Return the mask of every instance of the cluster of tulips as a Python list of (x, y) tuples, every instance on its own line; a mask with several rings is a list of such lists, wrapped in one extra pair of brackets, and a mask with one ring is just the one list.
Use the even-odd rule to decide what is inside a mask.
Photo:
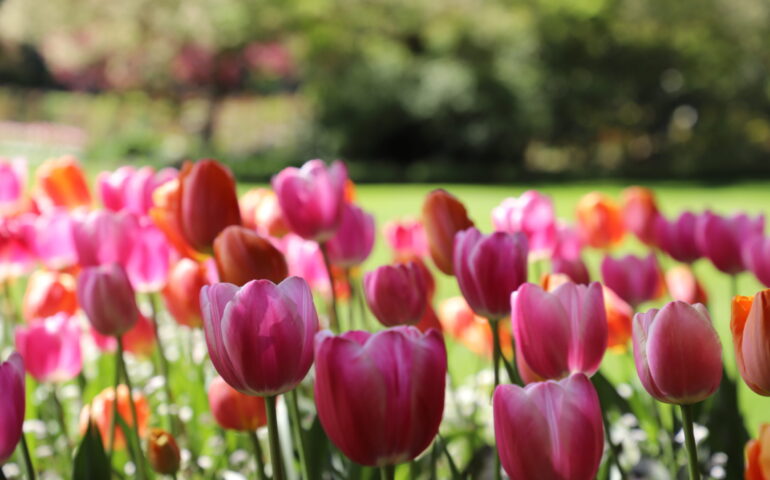
[[(764, 218), (685, 212), (673, 221), (659, 213), (652, 191), (635, 186), (625, 190), (620, 202), (594, 191), (578, 202), (574, 226), (556, 218), (551, 198), (533, 190), (505, 200), (492, 211), (493, 234), (479, 231), (460, 200), (441, 188), (426, 195), (420, 218), (391, 221), (382, 228), (394, 261), (361, 274), (361, 265), (371, 255), (376, 235), (374, 217), (357, 206), (355, 188), (341, 162), (314, 161), (276, 173), (270, 188), (255, 188), (238, 197), (232, 172), (212, 159), (185, 164), (181, 170), (125, 167), (98, 175), (94, 197), (82, 169), (72, 156), (43, 162), (30, 183), (26, 163), (19, 159), (0, 159), (0, 276), (4, 297), (2, 351), (15, 350), (0, 367), (0, 477), (35, 474), (35, 454), (23, 434), (28, 385), (43, 386), (55, 411), (64, 445), (79, 447), (56, 454), (72, 459), (72, 478), (183, 476), (205, 475), (208, 466), (193, 441), (196, 425), (176, 404), (193, 389), (207, 388), (209, 412), (221, 429), (244, 431), (253, 448), (256, 478), (338, 478), (371, 466), (385, 479), (410, 477), (436, 478), (439, 461), (453, 479), (480, 471), (452, 457), (451, 439), (439, 434), (451, 388), (445, 337), (489, 360), (494, 390), (476, 385), (492, 408), (492, 418), (481, 418), (481, 426), (494, 426), (495, 453), (480, 456), (494, 478), (589, 480), (602, 470), (626, 478), (631, 467), (609, 429), (605, 390), (609, 384), (598, 370), (609, 347), (623, 356), (630, 342), (640, 385), (656, 401), (679, 406), (690, 478), (700, 478), (703, 468), (694, 431), (694, 406), (714, 395), (723, 383), (722, 346), (707, 309), (707, 295), (689, 265), (703, 257), (732, 277), (748, 269), (770, 287), (770, 238), (764, 236)], [(742, 379), (756, 394), (770, 396), (770, 289), (750, 297), (734, 296), (731, 324), (736, 362)], [(592, 281), (582, 257), (586, 247), (607, 251), (621, 242), (628, 231), (651, 249), (648, 256), (603, 257), (600, 270), (603, 283)], [(770, 426), (746, 446), (746, 479), (770, 480)], [(207, 353), (170, 362), (168, 344), (181, 329), (202, 332)], [(72, 434), (58, 393), (68, 381), (79, 386), (80, 430)], [(149, 358), (161, 381), (162, 401), (153, 403), (146, 397), (150, 386), (132, 383), (142, 358)], [(454, 276), (462, 296), (445, 299), (434, 309), (435, 281), (430, 262), (444, 275)], [(197, 380), (172, 389), (172, 367), (199, 371)], [(111, 386), (88, 399), (87, 384), (108, 375)], [(663, 298), (667, 291), (673, 302), (635, 314), (640, 304)], [(664, 255), (680, 263), (664, 273), (658, 259)], [(13, 289), (25, 285), (20, 309)], [(19, 464), (9, 462), (20, 443)], [(418, 456), (427, 469), (416, 468)]]

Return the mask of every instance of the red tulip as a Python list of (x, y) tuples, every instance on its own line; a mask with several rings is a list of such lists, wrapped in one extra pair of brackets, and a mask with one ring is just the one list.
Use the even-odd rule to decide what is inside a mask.
[(23, 310), (24, 318), (28, 321), (52, 316), (58, 313), (64, 313), (70, 315), (74, 315), (78, 308), (76, 290), (76, 283), (74, 278), (71, 274), (39, 270), (33, 273), (28, 279), (27, 286), (23, 301)]
[(214, 254), (219, 275), (221, 281), (235, 284), (241, 286), (252, 280), (265, 279), (278, 283), (285, 279), (288, 274), (288, 267), (283, 254), (267, 239), (244, 227), (238, 226), (229, 226), (218, 235), (214, 242)]
[(158, 428), (152, 428), (148, 434), (147, 445), (147, 458), (154, 471), (161, 474), (170, 475), (175, 475), (179, 469), (181, 460), (180, 450), (174, 438), (170, 433)]
[(664, 277), (654, 254), (650, 253), (647, 257), (643, 258), (632, 255), (627, 255), (617, 259), (610, 256), (605, 256), (601, 265), (601, 272), (604, 283), (623, 299), (635, 308), (642, 303), (661, 297), (665, 293)]
[(340, 225), (334, 236), (327, 241), (328, 254), (331, 263), (344, 268), (350, 268), (361, 264), (368, 258), (374, 245), (375, 233), (375, 226), (374, 217), (353, 204), (344, 204)]
[(655, 242), (658, 247), (674, 259), (680, 262), (687, 263), (691, 263), (700, 258), (702, 254), (696, 242), (696, 226), (698, 222), (698, 218), (693, 212), (684, 212), (674, 221), (670, 221), (659, 215), (655, 220), (654, 227)]
[(253, 431), (267, 424), (265, 401), (263, 397), (247, 395), (239, 392), (233, 388), (221, 377), (216, 377), (211, 383), (208, 390), (208, 401), (213, 416), (219, 426), (225, 429), (244, 431)]
[(706, 304), (708, 301), (708, 295), (698, 280), (690, 267), (686, 265), (678, 265), (669, 269), (666, 273), (666, 286), (673, 300), (680, 300), (692, 304), (699, 303)]
[(55, 159), (48, 160), (37, 168), (36, 173), (38, 200), (48, 208), (55, 207), (64, 207), (71, 210), (78, 207), (91, 205), (91, 196), (86, 177), (76, 158), (69, 155)]
[(3, 392), (2, 408), (0, 408), (0, 465), (10, 458), (22, 436), (22, 429), (25, 413), (25, 366), (20, 354), (13, 352), (5, 362), (0, 362), (0, 392)]
[(437, 189), (428, 194), (422, 207), (422, 221), (428, 241), (430, 253), (436, 266), (447, 275), (454, 275), (453, 261), (455, 238), (455, 234), (474, 225), (468, 217), (465, 207), (457, 198), (442, 189)]
[(414, 327), (395, 327), (375, 334), (361, 331), (351, 331), (335, 337), (328, 331), (320, 332), (316, 338), (316, 367), (315, 398), (319, 419), (329, 438), (347, 457), (360, 464), (374, 466), (393, 465), (412, 460), (430, 445), (437, 432), (443, 414), (447, 364), (446, 351), (441, 334), (434, 329), (423, 335)]
[(744, 244), (750, 239), (757, 235), (762, 235), (764, 228), (764, 215), (759, 215), (753, 219), (745, 214), (738, 214), (731, 217), (722, 217), (707, 211), (699, 219), (696, 226), (696, 240), (699, 248), (705, 257), (709, 258), (716, 268), (725, 273), (732, 275), (742, 272), (746, 268), (742, 256)]
[(179, 213), (181, 209), (181, 183), (178, 178), (169, 181), (158, 187), (153, 194), (153, 207), (150, 208), (149, 215), (155, 225), (165, 234), (168, 241), (182, 256), (194, 258), (199, 255), (188, 242), (184, 235), (181, 220)]
[(78, 275), (77, 287), (78, 301), (92, 325), (100, 334), (112, 336), (120, 336), (133, 327), (139, 316), (139, 311), (136, 303), (134, 291), (125, 270), (119, 265), (115, 263), (96, 267), (87, 267)]
[(198, 327), (202, 325), (200, 302), (200, 292), (203, 286), (210, 284), (205, 266), (187, 258), (183, 258), (174, 265), (171, 269), (167, 283), (162, 292), (167, 310), (178, 323), (190, 327)]
[(597, 192), (591, 192), (581, 198), (578, 203), (576, 212), (577, 218), (577, 224), (581, 239), (586, 244), (596, 248), (608, 248), (620, 243), (625, 234), (621, 212), (619, 206), (610, 198), (604, 194)]
[(79, 374), (83, 367), (80, 339), (80, 328), (76, 321), (63, 312), (54, 316), (46, 318), (29, 326), (18, 327), (15, 336), (16, 348), (26, 360), (25, 365), (29, 374), (39, 382), (64, 382), (72, 379)]
[(745, 480), (770, 480), (770, 424), (764, 423), (760, 425), (758, 437), (749, 441), (746, 446), (746, 455)]
[(632, 335), (632, 320), (634, 311), (632, 307), (607, 286), (603, 286), (603, 293), (608, 326), (608, 347), (624, 351), (627, 344)]
[(375, 271), (364, 273), (363, 284), (364, 292), (367, 303), (377, 319), (385, 326), (391, 326), (409, 324), (414, 325), (421, 319), (428, 303), (426, 277), (416, 262), (410, 262), (406, 264), (380, 266)]
[[(126, 435), (131, 435), (120, 424), (124, 423), (130, 428), (134, 427), (133, 415), (129, 398), (130, 391), (126, 385), (120, 384), (117, 389), (117, 399), (114, 387), (109, 387), (104, 389), (92, 399), (90, 403), (84, 405), (80, 417), (80, 426), (81, 434), (86, 431), (89, 421), (98, 429), (105, 449), (111, 449), (110, 434), (110, 425), (112, 421), (114, 404), (117, 400), (117, 412), (122, 422), (115, 421), (114, 449), (121, 450), (126, 447)], [(150, 407), (146, 397), (138, 391), (134, 390), (132, 394), (137, 414), (137, 425), (140, 438), (145, 436), (150, 413)]]
[(655, 245), (655, 223), (659, 213), (654, 193), (649, 189), (638, 186), (633, 186), (625, 189), (622, 194), (622, 215), (625, 227), (629, 231), (635, 234), (638, 239), (647, 245)]
[(0, 283), (23, 276), (34, 269), (35, 258), (34, 245), (27, 233), (33, 220), (27, 215), (20, 216), (7, 218), (0, 216)]
[(746, 383), (753, 391), (761, 395), (770, 396), (770, 341), (770, 290), (764, 290), (757, 293), (754, 297), (736, 296), (732, 301), (732, 311), (731, 328), (737, 363), (739, 372)]

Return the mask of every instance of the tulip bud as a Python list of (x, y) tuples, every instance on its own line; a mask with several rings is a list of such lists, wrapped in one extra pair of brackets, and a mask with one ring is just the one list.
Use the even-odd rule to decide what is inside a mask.
[(744, 241), (742, 253), (744, 264), (764, 286), (770, 287), (770, 238), (760, 234), (755, 234)]
[(607, 248), (620, 243), (625, 233), (620, 209), (614, 201), (604, 194), (597, 192), (591, 192), (580, 199), (577, 206), (577, 224), (581, 239), (586, 244), (596, 248)]
[(221, 377), (216, 377), (211, 383), (208, 390), (208, 401), (213, 416), (219, 426), (225, 429), (241, 431), (253, 431), (267, 424), (265, 398), (258, 396), (246, 395), (234, 389)]
[(0, 362), (0, 392), (2, 392), (2, 402), (3, 406), (0, 410), (0, 465), (10, 458), (22, 436), (22, 429), (25, 413), (25, 366), (20, 354), (13, 352), (5, 362)]
[(389, 245), (394, 252), (395, 260), (397, 261), (404, 262), (415, 259), (421, 259), (429, 254), (428, 242), (424, 228), (420, 220), (412, 219), (404, 219), (397, 221), (392, 221), (385, 224), (383, 228), (383, 235)]
[(286, 278), (288, 274), (288, 267), (283, 254), (267, 239), (244, 227), (236, 226), (231, 226), (224, 229), (217, 237), (214, 242), (214, 251), (217, 268), (221, 281), (235, 284), (240, 286), (252, 280), (261, 279), (267, 279), (277, 283)]
[(80, 328), (76, 321), (67, 314), (59, 313), (28, 326), (19, 327), (16, 331), (15, 338), (16, 347), (22, 356), (28, 360), (24, 362), (28, 372), (39, 382), (64, 382), (72, 379), (79, 374), (82, 369), (81, 343)]
[(82, 270), (78, 278), (77, 293), (79, 303), (86, 314), (92, 326), (102, 335), (119, 336), (129, 330), (137, 321), (139, 313), (135, 298), (135, 294), (125, 270), (119, 265), (115, 263), (96, 267), (89, 267)]
[(764, 230), (764, 216), (760, 215), (753, 219), (745, 214), (738, 214), (731, 217), (722, 217), (707, 210), (698, 220), (696, 227), (696, 241), (699, 248), (705, 257), (709, 258), (715, 267), (724, 273), (734, 275), (747, 269), (742, 257), (743, 248), (747, 241), (758, 235), (762, 235)]
[(647, 257), (643, 258), (632, 255), (627, 255), (617, 259), (610, 256), (605, 256), (601, 264), (601, 271), (604, 284), (610, 288), (625, 301), (635, 308), (642, 303), (661, 297), (665, 291), (664, 277), (654, 253), (650, 253)]
[(78, 262), (78, 258), (73, 236), (74, 220), (66, 209), (57, 208), (45, 212), (35, 218), (30, 234), (31, 238), (29, 240), (37, 257), (45, 267), (55, 270), (62, 270), (73, 266)]
[(656, 217), (654, 224), (654, 234), (656, 246), (677, 261), (685, 263), (691, 263), (700, 258), (702, 254), (696, 242), (696, 226), (698, 222), (698, 218), (693, 212), (684, 212), (674, 221), (670, 221), (661, 216)]
[(60, 206), (71, 210), (78, 207), (91, 205), (91, 196), (85, 175), (76, 159), (71, 156), (64, 156), (56, 159), (49, 159), (39, 166), (36, 171), (37, 189), (42, 201), (50, 207)]
[(136, 356), (147, 358), (151, 356), (156, 344), (155, 327), (151, 320), (144, 315), (140, 313), (136, 322), (123, 336), (124, 346), (125, 350)]
[(174, 265), (171, 269), (167, 283), (162, 292), (165, 304), (168, 311), (179, 324), (191, 327), (198, 327), (202, 325), (200, 302), (200, 292), (203, 286), (210, 284), (205, 266), (187, 258), (183, 258)]
[(245, 227), (255, 230), (263, 236), (281, 237), (289, 232), (276, 196), (272, 190), (265, 188), (255, 188), (246, 192), (239, 200), (241, 215)]
[[(475, 314), (462, 296), (456, 296), (444, 300), (439, 304), (438, 311), (439, 320), (444, 330), (463, 345), (475, 354), (492, 358), (493, 350), (493, 336), (487, 320)], [(510, 324), (502, 321), (499, 326), (501, 331), (500, 337), (503, 354), (510, 355), (512, 348), (512, 336), (510, 330)]]
[(97, 192), (105, 208), (115, 211), (127, 210), (135, 214), (145, 216), (153, 205), (153, 194), (156, 188), (169, 181), (177, 178), (178, 172), (172, 168), (163, 169), (156, 172), (152, 167), (147, 166), (137, 169), (132, 166), (122, 166), (113, 172), (101, 172), (97, 178)]
[(637, 313), (633, 322), (633, 351), (637, 372), (642, 384), (649, 394), (661, 402), (684, 405), (700, 402), (713, 394), (719, 387), (722, 375), (721, 343), (705, 307), (700, 304), (692, 305), (679, 301), (667, 303), (662, 309), (652, 309), (645, 313)]
[(758, 437), (749, 441), (746, 446), (746, 455), (745, 480), (766, 480), (770, 479), (770, 424), (764, 423), (760, 425)]
[(147, 457), (150, 464), (155, 472), (166, 475), (175, 475), (180, 467), (181, 457), (179, 448), (174, 438), (170, 433), (158, 428), (152, 428), (149, 432), (147, 440)]
[[(129, 396), (130, 392), (126, 385), (120, 384), (117, 389), (117, 398), (113, 387), (106, 388), (94, 397), (91, 402), (85, 405), (81, 411), (80, 420), (80, 430), (82, 435), (88, 427), (89, 419), (92, 425), (98, 428), (104, 448), (108, 450), (112, 449), (110, 441), (110, 427), (112, 419), (114, 404), (117, 400), (117, 412), (122, 422), (115, 421), (114, 450), (123, 450), (126, 445), (126, 436), (131, 434), (124, 430), (120, 423), (124, 423), (130, 428), (134, 427), (133, 415)], [(136, 409), (139, 438), (145, 437), (150, 413), (150, 407), (145, 396), (135, 390), (132, 395)]]
[(178, 178), (169, 181), (158, 187), (153, 193), (153, 207), (150, 208), (149, 215), (153, 222), (165, 235), (169, 243), (183, 256), (195, 258), (198, 254), (188, 242), (183, 233), (181, 219), (179, 213), (181, 209), (181, 183)]
[(23, 310), (24, 318), (28, 321), (52, 316), (58, 313), (64, 313), (70, 315), (74, 315), (78, 308), (76, 292), (76, 283), (74, 277), (68, 274), (42, 270), (37, 270), (29, 277), (23, 301)]
[(145, 293), (159, 291), (166, 283), (168, 277), (171, 248), (165, 236), (152, 222), (148, 217), (139, 217), (135, 228), (134, 241), (125, 265), (130, 279), (136, 291)]
[(659, 215), (654, 193), (649, 189), (638, 186), (633, 186), (625, 189), (622, 194), (622, 215), (625, 227), (629, 231), (636, 235), (639, 240), (647, 245), (653, 245), (655, 242), (655, 225), (656, 219)]
[(764, 396), (770, 396), (770, 350), (767, 346), (770, 339), (770, 289), (758, 292), (754, 297), (737, 296), (732, 299), (732, 309), (731, 328), (737, 363), (739, 372), (746, 383), (754, 392)]
[(127, 212), (116, 213), (108, 210), (95, 210), (81, 218), (77, 218), (73, 224), (72, 230), (74, 245), (77, 252), (79, 264), (84, 267), (106, 264), (115, 262), (125, 266), (135, 243), (139, 226), (136, 217)]
[(571, 281), (577, 284), (588, 284), (590, 281), (590, 276), (587, 268), (583, 260), (579, 257), (575, 259), (553, 258), (552, 261), (552, 269), (553, 273), (566, 275)]
[(667, 271), (665, 276), (667, 288), (671, 296), (675, 300), (680, 300), (692, 304), (699, 303), (706, 304), (708, 301), (708, 296), (692, 270), (688, 265), (678, 265), (671, 268)]
[(453, 261), (455, 236), (457, 232), (473, 227), (474, 223), (468, 216), (464, 205), (455, 197), (441, 188), (428, 193), (422, 208), (422, 222), (427, 237), (430, 253), (436, 266), (447, 275), (454, 275)]
[(551, 198), (534, 190), (525, 191), (519, 198), (512, 197), (507, 198), (498, 206), (492, 210), (492, 222), (495, 230), (510, 233), (522, 232), (526, 235), (531, 255), (536, 258), (545, 257), (551, 254), (557, 240), (557, 227), (555, 213)]
[(608, 347), (623, 351), (632, 335), (632, 320), (634, 313), (633, 308), (608, 287), (603, 286), (604, 303), (608, 326)]
[(380, 266), (375, 271), (364, 273), (363, 282), (364, 292), (367, 303), (377, 319), (385, 326), (392, 326), (406, 324), (416, 324), (422, 317), (427, 304), (427, 287), (425, 275), (416, 262), (410, 262), (406, 264)]
[(367, 259), (373, 248), (375, 237), (375, 228), (374, 217), (355, 205), (344, 204), (340, 225), (333, 237), (326, 242), (330, 263), (345, 268), (350, 268), (361, 264)]

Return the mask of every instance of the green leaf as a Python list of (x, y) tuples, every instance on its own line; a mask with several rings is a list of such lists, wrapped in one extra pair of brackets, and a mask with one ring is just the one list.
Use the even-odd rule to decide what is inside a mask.
[(111, 469), (102, 441), (99, 430), (89, 421), (87, 430), (77, 450), (74, 461), (73, 474), (72, 478), (76, 480), (109, 480), (111, 475)]

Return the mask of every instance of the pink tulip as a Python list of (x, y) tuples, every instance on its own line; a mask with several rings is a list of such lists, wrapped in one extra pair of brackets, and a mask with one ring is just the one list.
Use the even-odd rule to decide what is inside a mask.
[(29, 229), (33, 220), (29, 214), (10, 218), (0, 217), (0, 283), (27, 274), (33, 270), (35, 262), (34, 245), (30, 243), (29, 237), (26, 233)]
[(554, 273), (567, 275), (572, 282), (579, 284), (588, 284), (590, 281), (590, 276), (587, 268), (584, 262), (581, 258), (573, 259), (573, 260), (562, 258), (554, 258), (551, 263), (552, 265), (552, 272)]
[(133, 286), (137, 292), (155, 292), (161, 290), (165, 285), (168, 277), (171, 251), (167, 238), (148, 217), (139, 217), (135, 227), (133, 244), (130, 249), (126, 263), (126, 269)]
[(386, 241), (395, 253), (396, 260), (401, 261), (408, 261), (416, 258), (420, 259), (430, 255), (428, 241), (422, 223), (417, 219), (403, 219), (396, 221), (391, 221), (385, 224), (383, 228), (383, 234)]
[(252, 280), (240, 288), (232, 284), (222, 283), (203, 287), (200, 294), (205, 336), (210, 356), (216, 370), (232, 387), (246, 394), (264, 396), (282, 394), (296, 387), (306, 375), (313, 361), (313, 337), (318, 328), (318, 319), (311, 292), (306, 282), (298, 277), (290, 277), (277, 285), (267, 280)]
[(699, 303), (706, 304), (708, 300), (708, 295), (696, 277), (691, 268), (687, 265), (678, 265), (671, 268), (667, 271), (665, 276), (667, 288), (672, 299), (683, 301), (690, 304)]
[(557, 379), (579, 371), (592, 376), (598, 369), (607, 346), (608, 338), (608, 328), (601, 284), (594, 282), (587, 286), (567, 282), (549, 293), (536, 284), (526, 283), (511, 295), (511, 319), (518, 352), (525, 364), (540, 378)]
[(742, 256), (743, 247), (747, 240), (758, 234), (762, 234), (764, 230), (764, 215), (759, 215), (753, 219), (745, 214), (737, 214), (731, 217), (723, 217), (707, 211), (699, 219), (696, 226), (696, 241), (699, 248), (705, 257), (709, 258), (716, 268), (725, 273), (732, 275), (742, 272), (746, 269)]
[(15, 336), (16, 347), (23, 357), (27, 359), (25, 366), (30, 375), (39, 382), (64, 382), (72, 379), (79, 374), (83, 366), (80, 341), (80, 328), (75, 319), (64, 313), (60, 313), (30, 325), (17, 328)]
[(27, 182), (27, 164), (26, 159), (18, 157), (16, 158), (0, 158), (0, 214), (13, 212), (18, 209), (23, 198)]
[(654, 225), (654, 240), (657, 246), (678, 262), (691, 263), (700, 258), (702, 254), (696, 242), (696, 226), (698, 222), (698, 216), (691, 212), (683, 212), (676, 220), (670, 221), (662, 216), (656, 217)]
[(360, 464), (372, 466), (393, 465), (412, 460), (429, 446), (436, 434), (443, 415), (447, 364), (446, 350), (441, 334), (433, 329), (422, 335), (415, 327), (395, 327), (375, 334), (352, 330), (336, 337), (326, 330), (316, 335), (316, 365), (315, 400), (320, 421), (329, 438), (347, 457)]
[(601, 271), (604, 284), (610, 288), (634, 308), (644, 302), (656, 299), (663, 295), (665, 289), (663, 275), (654, 254), (650, 253), (647, 257), (643, 258), (632, 255), (627, 255), (617, 259), (610, 256), (605, 256), (601, 264)]
[(341, 221), (347, 172), (344, 163), (335, 160), (328, 168), (321, 160), (310, 160), (300, 168), (288, 167), (279, 172), (271, 181), (285, 219), (291, 230), (303, 238), (324, 242), (333, 236)]
[(755, 234), (745, 240), (742, 252), (743, 261), (747, 269), (752, 272), (759, 281), (767, 287), (770, 287), (770, 238), (760, 234)]
[(139, 311), (136, 304), (135, 295), (128, 276), (123, 267), (115, 263), (94, 267), (88, 267), (83, 269), (78, 276), (77, 285), (78, 302), (94, 328), (102, 335), (119, 336), (131, 329), (138, 319)]
[(662, 309), (652, 309), (645, 313), (636, 313), (633, 323), (633, 351), (637, 371), (642, 384), (650, 395), (662, 402), (677, 404), (692, 404), (702, 401), (714, 393), (719, 386), (722, 375), (721, 342), (711, 322), (707, 309), (701, 304), (692, 305), (679, 301), (667, 303)]
[(534, 190), (525, 191), (520, 197), (508, 197), (498, 206), (492, 210), (492, 223), (496, 231), (511, 233), (522, 232), (527, 236), (530, 254), (536, 257), (547, 256), (551, 254), (557, 241), (557, 229), (555, 213), (551, 198)]
[(97, 210), (75, 220), (72, 231), (74, 243), (80, 265), (84, 267), (106, 264), (115, 262), (125, 266), (133, 248), (138, 227), (138, 221), (133, 214), (126, 212), (117, 213), (107, 210)]
[(44, 265), (51, 269), (65, 269), (78, 263), (78, 255), (75, 247), (73, 230), (75, 221), (68, 210), (57, 207), (44, 212), (40, 216), (36, 217), (27, 234), (29, 241), (34, 247), (35, 254)]
[(486, 318), (499, 319), (510, 314), (510, 296), (527, 278), (527, 256), (528, 246), (526, 237), (522, 232), (512, 234), (498, 232), (488, 235), (481, 234), (474, 226), (456, 234), (454, 242), (454, 270), (461, 292), (475, 313)]
[(331, 290), (328, 275), (320, 248), (316, 242), (309, 240), (305, 240), (297, 235), (293, 234), (288, 234), (277, 242), (279, 248), (284, 254), (287, 263), (290, 276), (297, 276), (303, 278), (310, 286), (315, 291), (321, 292), (325, 296), (331, 295)]
[(364, 273), (363, 284), (364, 293), (367, 303), (377, 319), (385, 326), (391, 326), (408, 324), (413, 325), (419, 322), (425, 311), (428, 301), (427, 279), (419, 264), (415, 262), (404, 264), (379, 266), (376, 270)]
[(10, 458), (23, 433), (22, 429), (25, 413), (25, 377), (24, 362), (20, 354), (13, 352), (7, 361), (0, 363), (0, 392), (2, 392), (2, 408), (0, 408), (0, 465)]
[(342, 218), (338, 229), (332, 238), (328, 240), (327, 245), (330, 262), (344, 268), (350, 268), (361, 264), (367, 259), (373, 248), (375, 237), (375, 224), (374, 217), (355, 205), (345, 204), (343, 208)]
[(558, 382), (552, 381), (533, 383), (523, 388), (515, 385), (501, 385), (496, 388), (493, 399), (494, 427), (498, 453), (503, 467), (511, 480), (590, 480), (594, 478), (599, 468), (604, 448), (604, 432), (600, 402), (594, 387), (585, 375), (578, 373)]
[(148, 166), (137, 169), (131, 166), (123, 166), (112, 172), (101, 172), (97, 179), (97, 191), (106, 209), (118, 212), (125, 209), (137, 215), (146, 215), (153, 204), (152, 196), (155, 189), (164, 183), (177, 177), (178, 173), (175, 169), (163, 169), (155, 172), (153, 168)]
[(552, 258), (558, 258), (568, 260), (575, 260), (580, 258), (583, 247), (583, 243), (578, 232), (574, 227), (562, 222), (558, 222), (556, 228), (556, 239), (552, 254)]

